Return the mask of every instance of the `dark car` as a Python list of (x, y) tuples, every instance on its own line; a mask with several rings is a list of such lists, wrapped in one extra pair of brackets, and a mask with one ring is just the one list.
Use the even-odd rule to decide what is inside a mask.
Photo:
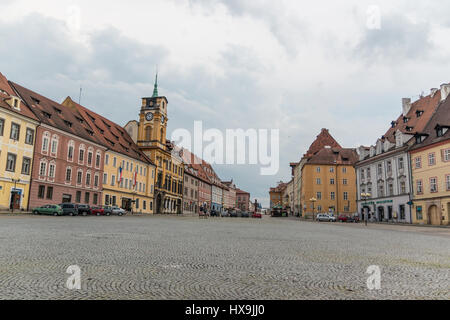
[(105, 215), (110, 216), (112, 213), (112, 207), (110, 206), (102, 206), (102, 207), (104, 211)]
[(216, 216), (217, 218), (218, 214), (216, 210), (211, 210), (210, 215), (211, 217)]
[(92, 214), (91, 211), (91, 207), (88, 205), (84, 204), (80, 204), (79, 206), (78, 204), (78, 214), (81, 215), (86, 216)]
[(241, 217), (245, 218), (249, 218), (250, 216), (249, 212), (245, 212), (245, 211), (241, 213)]
[(70, 203), (64, 203), (59, 206), (63, 209), (64, 215), (75, 216), (79, 215), (78, 214), (78, 207), (76, 204)]
[(238, 213), (235, 211), (231, 211), (230, 213), (230, 217), (238, 217)]

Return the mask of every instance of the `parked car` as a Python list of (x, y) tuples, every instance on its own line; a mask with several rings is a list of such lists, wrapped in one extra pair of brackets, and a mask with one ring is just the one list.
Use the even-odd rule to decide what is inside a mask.
[(91, 211), (91, 207), (89, 205), (85, 204), (82, 204), (78, 205), (78, 214), (81, 215), (86, 216), (92, 214)]
[(354, 215), (339, 215), (338, 220), (338, 221), (343, 222), (359, 222), (359, 217)]
[(222, 217), (228, 217), (229, 216), (229, 212), (225, 211), (222, 211), (221, 214)]
[(91, 207), (91, 214), (94, 215), (98, 216), (105, 215), (106, 215), (105, 211), (102, 206), (98, 206), (96, 207)]
[(238, 217), (238, 212), (237, 211), (234, 211), (230, 212), (230, 217)]
[(241, 214), (241, 217), (245, 218), (249, 218), (250, 217), (250, 213), (248, 212), (243, 211)]
[(105, 215), (110, 216), (112, 213), (112, 207), (110, 206), (102, 206), (102, 207), (104, 211)]
[(33, 214), (38, 215), (49, 215), (60, 216), (64, 215), (64, 212), (60, 205), (46, 205), (39, 207), (35, 208), (32, 210)]
[(213, 209), (212, 211), (211, 209), (210, 215), (211, 217), (216, 216), (217, 218), (218, 214), (217, 211)]
[(113, 206), (111, 210), (112, 210), (112, 214), (115, 215), (122, 216), (126, 214), (126, 211), (123, 209), (116, 206)]
[(333, 214), (329, 214), (329, 216), (330, 220), (328, 221), (332, 222), (336, 222), (336, 218)]
[(321, 213), (316, 216), (316, 221), (321, 222), (323, 221), (330, 222), (331, 219), (329, 215), (327, 214), (325, 214)]
[(78, 207), (76, 204), (70, 203), (64, 203), (59, 205), (62, 209), (64, 213), (64, 215), (75, 216), (79, 215), (78, 214)]
[(256, 213), (254, 213), (252, 214), (252, 218), (260, 218), (261, 219), (262, 218), (262, 214), (258, 212)]

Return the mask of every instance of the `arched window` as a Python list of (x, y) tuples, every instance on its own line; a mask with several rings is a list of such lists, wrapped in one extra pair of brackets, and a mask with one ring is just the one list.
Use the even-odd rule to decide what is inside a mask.
[(145, 141), (151, 141), (151, 136), (152, 128), (151, 126), (147, 126), (145, 129)]
[(161, 143), (165, 143), (164, 142), (163, 138), (164, 140), (163, 134), (164, 132), (162, 127), (160, 131), (162, 132), (160, 132), (161, 136), (160, 135), (161, 139), (160, 137), (161, 140)]
[(91, 147), (89, 147), (88, 150), (87, 160), (87, 164), (88, 166), (92, 166), (93, 156), (94, 149)]
[(74, 151), (75, 142), (72, 139), (70, 142), (69, 140), (68, 147), (68, 152), (67, 159), (70, 163), (71, 162), (73, 161)]
[(85, 155), (85, 145), (83, 144), (81, 144), (79, 148), (79, 158), (78, 160), (79, 164), (83, 164)]
[(51, 153), (52, 155), (56, 155), (58, 150), (58, 144), (59, 138), (55, 133), (52, 137), (51, 146)]

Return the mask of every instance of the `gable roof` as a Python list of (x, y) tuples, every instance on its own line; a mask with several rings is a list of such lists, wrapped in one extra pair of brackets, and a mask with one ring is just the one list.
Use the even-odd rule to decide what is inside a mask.
[(93, 129), (85, 121), (79, 122), (80, 115), (72, 110), (46, 97), (21, 86), (13, 82), (9, 82), (11, 85), (25, 102), (34, 115), (38, 118), (40, 122), (58, 129), (89, 141), (99, 144), (102, 143), (94, 133)]
[[(402, 113), (394, 122), (395, 126), (389, 128), (383, 137), (388, 140), (392, 143), (395, 143), (395, 132), (400, 131), (406, 134), (412, 135), (423, 130), (434, 113), (441, 100), (441, 90), (437, 90), (435, 93), (421, 98), (411, 104), (411, 108), (405, 116)], [(403, 120), (404, 116), (409, 120), (405, 123)], [(417, 112), (423, 112), (419, 117), (417, 114)], [(410, 128), (410, 130), (406, 129)]]
[(118, 153), (126, 155), (134, 159), (153, 164), (151, 160), (143, 153), (129, 135), (126, 130), (119, 125), (83, 106), (75, 102), (68, 96), (63, 103), (63, 105), (82, 117), (87, 124), (91, 127), (95, 135), (99, 139), (101, 144), (105, 146), (109, 149)]
[(327, 146), (329, 146), (333, 148), (341, 148), (341, 147), (337, 141), (333, 138), (329, 132), (329, 130), (325, 128), (323, 128), (320, 133), (313, 142), (304, 156), (308, 158), (312, 156), (318, 152), (322, 149)]
[(6, 77), (0, 72), (0, 107), (29, 118), (37, 121), (38, 119), (25, 104), (21, 101), (19, 101), (18, 109), (13, 107), (7, 101), (13, 98), (11, 97), (16, 97), (17, 95), (14, 90), (9, 83)]
[[(414, 144), (411, 148), (411, 150), (414, 150), (450, 139), (450, 98), (447, 98), (444, 102), (440, 103), (429, 121), (423, 130), (418, 133), (422, 134), (427, 135), (423, 142)], [(446, 133), (441, 137), (437, 137), (436, 126), (449, 127)]]
[(311, 157), (309, 159), (306, 164), (325, 164), (338, 165), (336, 164), (343, 165), (354, 165), (358, 160), (358, 155), (356, 149), (342, 148), (324, 148)]

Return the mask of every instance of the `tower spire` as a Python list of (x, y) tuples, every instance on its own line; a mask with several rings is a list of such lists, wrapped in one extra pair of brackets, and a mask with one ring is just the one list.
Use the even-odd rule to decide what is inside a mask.
[(158, 71), (156, 71), (156, 74), (154, 87), (153, 96), (151, 97), (155, 98), (153, 97), (157, 97), (159, 96), (158, 93)]

